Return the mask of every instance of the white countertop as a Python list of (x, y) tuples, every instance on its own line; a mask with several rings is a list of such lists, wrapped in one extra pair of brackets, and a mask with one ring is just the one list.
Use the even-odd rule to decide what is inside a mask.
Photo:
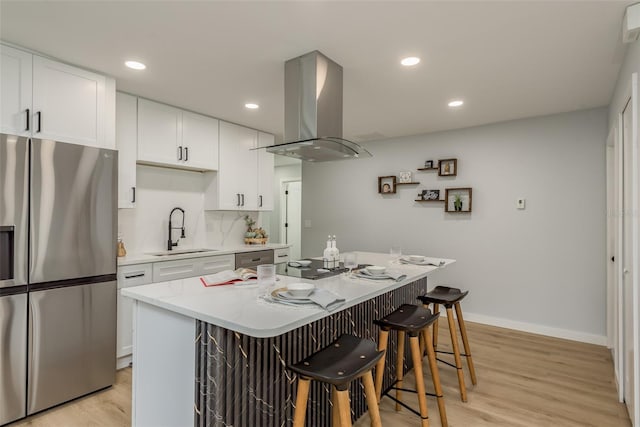
[[(356, 251), (359, 263), (364, 263), (387, 266), (391, 270), (405, 273), (408, 277), (402, 282), (382, 281), (378, 282), (359, 280), (340, 275), (314, 281), (284, 276), (278, 276), (276, 287), (285, 287), (288, 283), (301, 282), (313, 283), (319, 288), (327, 289), (346, 299), (346, 303), (334, 312), (329, 312), (317, 306), (293, 307), (258, 300), (258, 287), (245, 287), (229, 285), (204, 288), (198, 277), (140, 286), (122, 289), (122, 295), (196, 319), (247, 335), (260, 338), (277, 336), (304, 325), (328, 316), (333, 313), (342, 310), (425, 277), (438, 267), (400, 264), (393, 260), (392, 255)], [(435, 261), (446, 261), (445, 266), (456, 261), (437, 258), (431, 258)]]
[[(227, 246), (219, 248), (212, 247), (210, 251), (194, 253), (190, 253), (171, 255), (151, 255), (147, 253), (137, 254), (127, 254), (127, 256), (118, 258), (118, 266), (122, 266), (147, 263), (203, 257), (219, 255), (223, 255), (247, 252), (286, 248), (290, 246), (289, 244), (268, 243), (263, 245), (246, 245), (240, 244), (233, 246)], [(176, 250), (188, 249), (186, 248), (178, 248)]]

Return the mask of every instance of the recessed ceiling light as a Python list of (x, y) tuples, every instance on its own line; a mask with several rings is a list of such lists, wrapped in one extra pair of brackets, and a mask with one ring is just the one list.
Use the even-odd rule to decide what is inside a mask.
[(254, 103), (246, 103), (245, 106), (246, 108), (251, 109), (258, 109), (259, 107), (259, 105)]
[(404, 66), (412, 66), (416, 65), (420, 62), (420, 58), (416, 57), (407, 57), (401, 60), (401, 64)]
[(146, 65), (140, 62), (136, 61), (126, 61), (125, 64), (128, 67), (135, 70), (142, 70), (146, 69)]
[(464, 101), (460, 100), (452, 100), (454, 101), (450, 101), (448, 104), (449, 107), (453, 107), (453, 108), (462, 106), (464, 103)]

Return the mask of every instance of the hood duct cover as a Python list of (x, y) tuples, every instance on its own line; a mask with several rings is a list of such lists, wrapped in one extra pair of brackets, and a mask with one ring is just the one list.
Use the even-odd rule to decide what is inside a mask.
[(342, 138), (343, 120), (343, 68), (318, 51), (314, 51), (285, 62), (285, 122), (284, 143), (267, 147), (267, 152), (297, 158), (302, 160), (319, 162), (372, 156), (367, 150), (355, 143)]

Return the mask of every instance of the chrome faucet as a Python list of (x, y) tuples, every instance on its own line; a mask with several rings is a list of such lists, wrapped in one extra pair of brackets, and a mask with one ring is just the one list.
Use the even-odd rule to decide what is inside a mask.
[[(185, 238), (185, 229), (184, 225), (185, 213), (183, 209), (176, 206), (171, 212), (169, 216), (168, 231), (168, 239), (167, 250), (171, 251), (174, 246), (175, 248), (178, 244), (178, 240), (174, 243), (172, 240), (172, 230), (177, 229), (181, 229), (181, 238)], [(177, 210), (182, 212), (182, 227), (172, 227), (172, 214)]]

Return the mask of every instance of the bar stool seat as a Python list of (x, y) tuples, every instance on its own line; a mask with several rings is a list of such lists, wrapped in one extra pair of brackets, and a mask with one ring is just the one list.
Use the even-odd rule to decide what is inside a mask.
[[(404, 406), (421, 417), (423, 427), (429, 426), (427, 405), (422, 366), (422, 353), (420, 349), (419, 336), (423, 336), (425, 341), (429, 363), (440, 415), (441, 423), (443, 427), (448, 425), (439, 375), (431, 338), (428, 329), (439, 317), (439, 313), (435, 314), (423, 307), (414, 305), (403, 304), (398, 309), (381, 319), (374, 320), (374, 323), (380, 326), (379, 350), (386, 351), (388, 343), (388, 335), (391, 330), (396, 330), (398, 334), (398, 343), (396, 373), (397, 378), (391, 389), (396, 389), (396, 397), (388, 396), (396, 401), (396, 410), (400, 410), (400, 405)], [(402, 388), (403, 378), (405, 335), (409, 335), (410, 348), (415, 372), (416, 390), (407, 390)], [(401, 397), (401, 391), (415, 392), (417, 394), (420, 411), (416, 411), (402, 402)], [(381, 357), (376, 368), (376, 391), (379, 401), (382, 396), (382, 384), (384, 369), (385, 357)]]
[(298, 387), (294, 417), (294, 427), (304, 426), (310, 382), (312, 380), (328, 383), (333, 386), (332, 398), (333, 402), (333, 426), (351, 427), (351, 415), (348, 390), (350, 383), (358, 378), (362, 377), (372, 426), (381, 426), (378, 404), (371, 370), (384, 355), (385, 351), (378, 351), (373, 341), (345, 334), (326, 347), (295, 364), (288, 366), (290, 370), (298, 374)]
[[(473, 385), (477, 385), (477, 380), (469, 343), (460, 303), (469, 293), (460, 289), (446, 286), (437, 286), (433, 290), (418, 298), (424, 305), (427, 309), (433, 303), (433, 313), (440, 313), (439, 305), (444, 305), (446, 309), (447, 317), (453, 352), (437, 351), (438, 335), (438, 320), (433, 324), (433, 347), (437, 353), (442, 353), (453, 354), (455, 365), (441, 359), (436, 359), (455, 368), (456, 367), (461, 399), (463, 402), (467, 402), (467, 396), (463, 370), (461, 360), (461, 356), (465, 356)], [(453, 314), (455, 308), (458, 325), (462, 339), (465, 352), (462, 355), (460, 352)]]

